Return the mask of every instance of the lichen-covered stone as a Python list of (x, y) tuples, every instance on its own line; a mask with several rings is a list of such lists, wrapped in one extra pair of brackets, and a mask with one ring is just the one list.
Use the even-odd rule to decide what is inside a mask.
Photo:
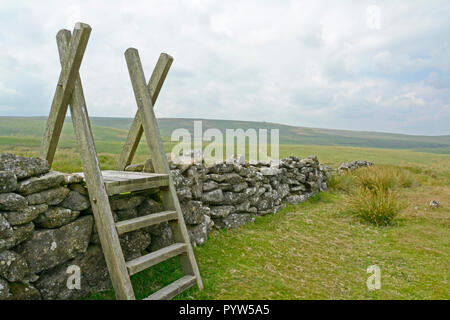
[(130, 260), (141, 256), (143, 252), (146, 248), (150, 246), (152, 238), (150, 234), (144, 230), (138, 230), (129, 232), (119, 237), (122, 249), (124, 255), (126, 260)]
[(20, 225), (28, 223), (32, 221), (37, 218), (40, 214), (44, 212), (48, 209), (48, 205), (44, 203), (44, 204), (35, 205), (31, 205), (24, 208), (18, 211), (10, 212), (4, 212), (4, 215), (11, 225)]
[(83, 195), (78, 192), (74, 191), (70, 191), (67, 197), (60, 204), (59, 202), (59, 206), (65, 208), (75, 211), (82, 211), (88, 209), (90, 206), (89, 198), (87, 196)]
[(203, 222), (204, 220), (204, 214), (207, 212), (201, 201), (189, 201), (183, 204), (182, 205), (182, 210), (185, 222), (185, 223), (190, 224), (199, 224)]
[(6, 250), (1, 252), (0, 253), (0, 276), (10, 282), (21, 281), (24, 277), (28, 270), (28, 266), (26, 260), (19, 254), (13, 251)]
[(199, 246), (206, 242), (207, 238), (207, 227), (206, 223), (201, 223), (203, 224), (195, 225), (187, 225), (188, 234), (191, 242), (193, 246)]
[(137, 207), (143, 202), (144, 198), (143, 196), (131, 195), (118, 195), (110, 198), (110, 201), (111, 209), (115, 211), (116, 210), (124, 210)]
[(17, 188), (17, 178), (13, 171), (0, 171), (0, 193), (11, 192), (16, 190)]
[(33, 234), (35, 227), (34, 223), (32, 222), (26, 224), (15, 226), (13, 226), (13, 233), (14, 233), (12, 238), (14, 245), (15, 246), (29, 239)]
[(36, 273), (49, 269), (68, 260), (73, 258), (79, 254), (85, 252), (87, 248), (92, 230), (93, 222), (92, 216), (84, 216), (69, 224), (57, 229), (39, 230), (35, 231), (31, 239), (19, 245), (17, 250), (27, 261), (31, 272)]
[(202, 200), (204, 203), (211, 204), (219, 204), (223, 202), (224, 200), (224, 195), (222, 191), (223, 190), (217, 189), (212, 191), (206, 192), (204, 192), (202, 196)]
[(80, 211), (73, 211), (69, 209), (57, 207), (50, 207), (48, 210), (40, 214), (38, 218), (34, 221), (37, 226), (43, 228), (57, 228), (67, 224), (75, 220), (79, 215)]
[(213, 218), (222, 218), (227, 216), (235, 211), (235, 207), (230, 205), (226, 205), (222, 206), (211, 206), (210, 209), (210, 216)]
[(250, 214), (231, 214), (227, 216), (227, 217), (219, 219), (213, 219), (216, 226), (220, 228), (228, 228), (226, 229), (235, 228), (245, 224), (249, 222), (253, 222), (255, 218), (252, 218)]
[[(30, 238), (33, 233), (34, 229), (34, 225), (32, 221), (30, 223), (22, 225), (14, 226), (7, 230), (8, 234), (8, 236), (3, 239), (0, 238), (0, 251), (7, 249), (13, 248), (13, 247)], [(12, 234), (10, 233), (11, 231), (12, 229)]]
[(27, 195), (49, 189), (59, 186), (65, 182), (65, 175), (59, 172), (51, 171), (38, 177), (34, 177), (20, 181), (18, 187), (18, 192), (24, 195)]
[[(55, 268), (42, 272), (38, 281), (34, 284), (41, 294), (43, 299), (62, 300), (73, 299), (77, 299), (85, 297), (92, 291), (99, 291), (109, 289), (111, 285), (110, 279), (103, 253), (100, 246), (91, 244), (85, 253), (79, 255), (73, 259), (55, 267)], [(71, 274), (67, 272), (70, 266), (78, 266), (80, 269), (80, 289), (68, 289), (67, 282)]]
[(174, 243), (174, 241), (172, 231), (168, 224), (169, 223), (163, 223), (159, 225), (158, 224), (157, 232), (153, 233), (151, 233), (152, 235), (151, 244), (149, 249), (152, 252), (168, 246)]
[(0, 300), (6, 300), (8, 298), (9, 294), (9, 286), (8, 282), (0, 278)]
[[(5, 239), (13, 236), (13, 230), (9, 222), (4, 216), (3, 214), (0, 214), (0, 239)], [(1, 246), (0, 248), (1, 250)]]
[(26, 200), (28, 201), (28, 204), (33, 205), (46, 203), (49, 205), (57, 205), (63, 201), (68, 195), (70, 191), (68, 188), (62, 187), (58, 187), (56, 188), (50, 189), (36, 193), (31, 194), (26, 196)]
[(218, 188), (218, 183), (214, 181), (210, 180), (211, 181), (204, 182), (203, 185), (203, 191), (210, 191)]
[(40, 300), (41, 298), (40, 292), (32, 285), (27, 283), (15, 282), (9, 284), (9, 288), (10, 294), (9, 299), (12, 300)]
[(164, 211), (164, 207), (163, 207), (162, 203), (158, 202), (155, 200), (150, 198), (146, 198), (137, 209), (138, 211), (138, 215), (141, 216)]
[(286, 201), (291, 204), (298, 204), (298, 203), (306, 201), (307, 197), (306, 195), (291, 195), (286, 198)]
[(247, 199), (247, 195), (244, 193), (226, 192), (224, 193), (223, 204), (228, 205), (234, 205), (242, 202), (246, 200)]
[(12, 171), (16, 175), (17, 179), (23, 179), (45, 173), (49, 171), (49, 166), (47, 161), (45, 160), (33, 157), (24, 157), (15, 155), (13, 154), (7, 153), (5, 154), (0, 154), (0, 170), (5, 171)]
[(0, 210), (3, 211), (13, 211), (18, 210), (24, 208), (27, 204), (27, 199), (22, 196), (18, 194), (14, 193), (0, 193)]

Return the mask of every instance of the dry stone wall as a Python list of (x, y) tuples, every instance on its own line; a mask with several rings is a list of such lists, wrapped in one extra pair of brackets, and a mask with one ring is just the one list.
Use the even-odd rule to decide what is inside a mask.
[[(110, 288), (110, 281), (91, 210), (87, 190), (78, 176), (49, 170), (48, 163), (44, 160), (0, 153), (0, 299), (74, 299), (87, 296), (89, 292)], [(287, 203), (298, 203), (327, 188), (325, 178), (330, 169), (320, 165), (316, 157), (302, 159), (291, 157), (281, 160), (277, 168), (269, 163), (245, 164), (240, 157), (231, 162), (208, 166), (204, 164), (169, 164), (193, 246), (204, 244), (212, 228), (234, 228), (253, 221), (255, 216), (274, 213)], [(121, 235), (120, 240), (124, 254), (127, 260), (169, 245), (173, 242), (171, 230), (167, 222)], [(146, 191), (114, 196), (109, 199), (115, 222), (163, 211), (157, 188)], [(81, 273), (80, 290), (67, 285), (70, 266), (79, 266)], [(127, 171), (152, 172), (151, 160), (143, 164), (128, 166)]]

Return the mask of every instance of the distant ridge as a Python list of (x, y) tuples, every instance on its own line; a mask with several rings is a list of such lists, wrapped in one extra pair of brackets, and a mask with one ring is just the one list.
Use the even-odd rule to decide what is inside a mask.
[[(224, 133), (226, 129), (241, 129), (246, 130), (250, 128), (259, 129), (279, 129), (280, 137), (280, 144), (297, 144), (343, 146), (402, 149), (408, 149), (426, 152), (450, 154), (450, 135), (442, 136), (427, 136), (344, 130), (298, 127), (268, 122), (204, 119), (176, 118), (159, 118), (158, 122), (163, 139), (169, 140), (172, 131), (178, 128), (185, 128), (192, 132), (194, 120), (202, 120), (203, 130), (210, 128), (217, 128)], [(41, 138), (45, 125), (46, 117), (0, 117), (0, 136), (6, 137), (10, 136)], [(91, 117), (91, 122), (96, 140), (107, 141), (124, 141), (132, 121), (130, 118)], [(66, 125), (63, 131), (63, 138), (72, 134), (71, 126)], [(70, 118), (66, 118), (66, 122), (70, 122)]]

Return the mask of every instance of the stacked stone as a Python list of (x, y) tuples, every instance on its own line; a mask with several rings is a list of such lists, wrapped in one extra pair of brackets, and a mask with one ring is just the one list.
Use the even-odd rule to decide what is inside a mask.
[[(302, 159), (293, 156), (277, 162), (259, 162), (250, 165), (240, 156), (223, 163), (206, 166), (205, 162), (195, 164), (191, 164), (191, 158), (188, 154), (188, 158), (176, 163), (170, 162), (171, 172), (191, 241), (194, 246), (203, 244), (207, 239), (208, 232), (214, 227), (219, 228), (234, 228), (253, 221), (254, 217), (271, 213), (276, 213), (286, 202), (296, 204), (304, 201), (319, 192), (327, 189), (326, 182), (327, 169), (319, 164), (317, 157)], [(145, 163), (129, 166), (126, 170), (144, 172), (154, 172), (150, 160)]]
[[(47, 161), (36, 158), (21, 157), (11, 154), (0, 154), (0, 299), (70, 299), (84, 297), (91, 291), (110, 288), (110, 281), (95, 226), (87, 190), (79, 176), (50, 171)], [(129, 260), (168, 245), (172, 241), (170, 227), (167, 223), (135, 231), (122, 235), (120, 239), (125, 258)], [(120, 221), (164, 210), (158, 200), (157, 190), (148, 190), (143, 192), (111, 197), (110, 203), (115, 221)], [(67, 285), (67, 269), (72, 265), (79, 267), (81, 272), (81, 289), (72, 290)]]
[[(91, 292), (109, 288), (111, 284), (93, 218), (87, 189), (79, 176), (50, 171), (46, 160), (16, 156), (12, 154), (0, 154), (0, 299), (71, 299), (85, 297)], [(325, 189), (327, 169), (320, 165), (316, 157), (301, 159), (294, 157), (283, 159), (277, 163), (261, 162), (250, 165), (239, 157), (228, 162), (214, 165), (198, 164), (180, 164), (170, 163), (171, 171), (191, 241), (194, 246), (203, 244), (212, 228), (233, 228), (255, 220), (255, 216), (276, 212), (286, 203), (298, 203)], [(126, 261), (167, 246), (174, 242), (169, 224), (165, 223), (130, 232), (119, 237)], [(110, 197), (110, 204), (115, 222), (164, 211), (159, 196), (159, 189), (148, 190)], [(70, 289), (67, 282), (72, 265), (79, 267), (81, 272), (81, 289)], [(130, 166), (126, 169), (132, 171), (153, 172), (151, 161)]]
[(349, 172), (355, 169), (357, 169), (363, 167), (367, 167), (372, 166), (375, 164), (373, 163), (368, 161), (362, 160), (355, 160), (357, 161), (349, 162), (344, 162), (338, 167), (338, 171), (345, 171)]

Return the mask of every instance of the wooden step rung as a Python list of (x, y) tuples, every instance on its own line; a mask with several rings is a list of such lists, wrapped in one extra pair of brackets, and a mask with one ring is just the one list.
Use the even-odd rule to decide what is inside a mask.
[(148, 297), (143, 300), (167, 300), (172, 298), (194, 285), (196, 282), (195, 276), (190, 275), (186, 275), (165, 287), (154, 293)]
[(119, 235), (153, 225), (172, 220), (177, 219), (177, 211), (164, 211), (162, 212), (154, 213), (147, 215), (127, 220), (118, 222), (116, 224), (116, 228)]
[(169, 259), (182, 253), (187, 251), (187, 245), (184, 243), (176, 243), (169, 246), (129, 261), (126, 264), (130, 275), (133, 275), (154, 265)]

